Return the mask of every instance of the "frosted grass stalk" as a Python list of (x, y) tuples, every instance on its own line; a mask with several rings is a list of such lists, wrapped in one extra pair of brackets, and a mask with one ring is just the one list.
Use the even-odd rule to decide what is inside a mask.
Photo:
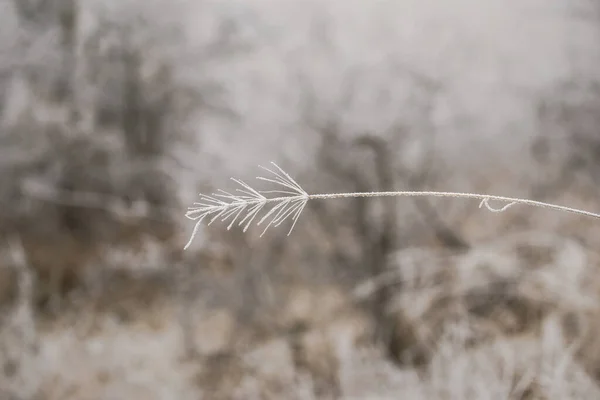
[[(267, 172), (267, 176), (260, 176), (256, 179), (276, 185), (276, 190), (256, 190), (241, 180), (234, 178), (230, 178), (240, 186), (236, 190), (236, 194), (220, 190), (210, 196), (200, 194), (200, 200), (189, 207), (185, 215), (188, 219), (196, 221), (192, 234), (184, 249), (189, 248), (205, 218), (210, 217), (209, 226), (219, 218), (223, 222), (230, 221), (226, 229), (230, 229), (237, 223), (246, 232), (249, 227), (266, 205), (273, 207), (257, 222), (258, 226), (267, 223), (261, 235), (262, 237), (271, 226), (277, 227), (290, 218), (292, 222), (288, 235), (290, 235), (307, 203), (310, 199), (334, 200), (332, 199), (367, 197), (441, 197), (475, 199), (480, 200), (479, 208), (484, 207), (491, 212), (500, 213), (517, 204), (543, 208), (600, 219), (600, 214), (564, 206), (526, 199), (475, 193), (424, 191), (357, 192), (322, 194), (309, 194), (303, 190), (301, 186), (282, 169), (272, 161), (273, 169), (258, 166)], [(496, 201), (502, 203), (503, 207), (493, 207), (489, 201)], [(268, 197), (264, 195), (275, 195), (276, 197)]]

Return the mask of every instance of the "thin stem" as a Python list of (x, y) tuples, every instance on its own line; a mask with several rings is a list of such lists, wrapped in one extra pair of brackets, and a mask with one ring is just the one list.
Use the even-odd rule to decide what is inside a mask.
[[(200, 194), (200, 201), (189, 207), (186, 214), (187, 218), (196, 222), (191, 238), (183, 249), (187, 249), (198, 232), (201, 223), (207, 216), (211, 225), (215, 220), (220, 219), (224, 222), (232, 218), (226, 229), (232, 228), (236, 224), (243, 227), (244, 233), (255, 219), (260, 211), (268, 204), (272, 206), (268, 212), (258, 220), (257, 226), (266, 222), (262, 235), (272, 226), (278, 226), (288, 219), (292, 219), (292, 225), (288, 235), (291, 233), (308, 200), (315, 199), (332, 199), (366, 197), (434, 197), (467, 198), (480, 200), (479, 208), (483, 207), (492, 212), (499, 213), (504, 211), (516, 204), (521, 204), (581, 215), (600, 219), (600, 214), (590, 212), (573, 208), (526, 199), (473, 193), (423, 191), (358, 192), (322, 194), (309, 194), (304, 191), (299, 184), (277, 165), (272, 163), (275, 169), (260, 167), (269, 173), (268, 177), (257, 177), (262, 181), (268, 182), (276, 186), (276, 190), (259, 191), (254, 189), (244, 182), (235, 178), (231, 179), (241, 187), (235, 190), (242, 195), (237, 195), (221, 190), (211, 196)], [(490, 201), (497, 201), (503, 203), (502, 207), (494, 207), (490, 205)], [(277, 194), (279, 197), (267, 198), (263, 194)]]
[[(577, 214), (600, 219), (600, 214), (586, 211), (569, 207), (520, 198), (516, 198), (501, 196), (472, 193), (450, 192), (422, 191), (395, 191), (393, 192), (363, 192), (345, 193), (323, 194), (315, 194), (307, 196), (310, 199), (329, 199), (346, 198), (369, 197), (434, 197), (467, 198), (482, 200), (480, 207), (485, 205), (489, 209), (493, 211), (503, 211), (510, 206), (514, 204), (521, 204)], [(487, 202), (491, 200), (505, 202), (510, 204), (498, 210), (491, 208)]]

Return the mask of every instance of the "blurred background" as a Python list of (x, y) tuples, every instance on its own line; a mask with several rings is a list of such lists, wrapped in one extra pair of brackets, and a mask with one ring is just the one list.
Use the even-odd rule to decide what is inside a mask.
[(600, 212), (600, 4), (594, 1), (524, 0), (387, 0), (0, 0), (0, 398), (9, 400), (304, 399), (600, 399), (600, 220), (517, 205), (500, 214), (477, 208), (475, 200), (421, 198), (310, 200), (290, 237), (285, 226), (266, 232), (252, 226), (247, 233), (218, 224), (201, 228), (188, 251), (182, 251), (195, 225), (183, 216), (199, 193), (233, 189), (231, 175), (254, 185), (259, 165), (275, 161), (310, 193), (404, 190), (464, 191), (528, 198)]

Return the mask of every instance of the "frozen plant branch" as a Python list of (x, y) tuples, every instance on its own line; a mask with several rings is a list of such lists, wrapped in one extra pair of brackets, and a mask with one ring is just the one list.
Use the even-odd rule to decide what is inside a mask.
[[(197, 221), (190, 239), (184, 248), (184, 250), (190, 246), (203, 220), (209, 216), (208, 226), (220, 218), (222, 222), (230, 221), (227, 229), (231, 229), (239, 219), (238, 225), (243, 227), (244, 233), (267, 203), (274, 206), (258, 221), (257, 226), (267, 222), (261, 237), (272, 226), (278, 226), (290, 217), (293, 222), (288, 235), (291, 233), (310, 196), (301, 188), (299, 184), (273, 162), (274, 169), (259, 166), (268, 173), (268, 177), (257, 177), (257, 179), (275, 184), (278, 190), (258, 191), (239, 179), (230, 178), (241, 187), (236, 189), (237, 195), (220, 190), (210, 196), (200, 194), (200, 201), (193, 203), (193, 206), (188, 208), (186, 215), (188, 219)], [(267, 198), (264, 194), (271, 194), (280, 195), (277, 197)]]
[[(277, 190), (258, 191), (239, 179), (230, 178), (240, 186), (234, 194), (220, 190), (210, 196), (200, 194), (200, 201), (193, 204), (186, 213), (187, 218), (196, 222), (190, 239), (183, 249), (188, 249), (196, 235), (203, 220), (208, 217), (208, 226), (218, 219), (224, 222), (230, 221), (227, 229), (231, 229), (236, 223), (246, 232), (249, 227), (263, 208), (268, 204), (273, 207), (258, 221), (257, 225), (266, 224), (261, 236), (272, 226), (278, 226), (288, 219), (293, 221), (287, 236), (290, 235), (308, 200), (313, 199), (332, 199), (366, 197), (443, 197), (476, 199), (480, 200), (479, 208), (485, 207), (489, 211), (496, 213), (503, 212), (514, 205), (520, 204), (576, 214), (600, 219), (600, 214), (563, 206), (525, 199), (473, 193), (424, 191), (359, 192), (323, 194), (307, 194), (298, 183), (276, 164), (272, 162), (273, 169), (259, 166), (268, 173), (267, 177), (257, 177), (257, 179), (276, 185)], [(505, 204), (501, 207), (494, 207), (490, 205), (490, 201), (496, 201)], [(277, 195), (269, 198), (264, 195)]]

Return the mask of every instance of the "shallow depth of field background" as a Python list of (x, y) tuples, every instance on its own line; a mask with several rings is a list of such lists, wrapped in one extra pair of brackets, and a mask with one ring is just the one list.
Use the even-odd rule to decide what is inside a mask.
[(581, 0), (387, 0), (0, 0), (0, 398), (21, 400), (430, 399), (599, 399), (600, 391), (600, 221), (516, 205), (500, 215), (477, 207), (477, 201), (454, 199), (347, 199), (309, 202), (291, 236), (286, 236), (288, 225), (271, 229), (260, 239), (261, 228), (253, 227), (245, 234), (217, 223), (200, 231), (190, 250), (182, 252), (194, 225), (183, 216), (199, 192), (234, 189), (231, 175), (263, 189), (258, 166), (275, 160), (310, 193), (401, 190), (465, 191), (528, 198), (600, 212), (600, 3)]

